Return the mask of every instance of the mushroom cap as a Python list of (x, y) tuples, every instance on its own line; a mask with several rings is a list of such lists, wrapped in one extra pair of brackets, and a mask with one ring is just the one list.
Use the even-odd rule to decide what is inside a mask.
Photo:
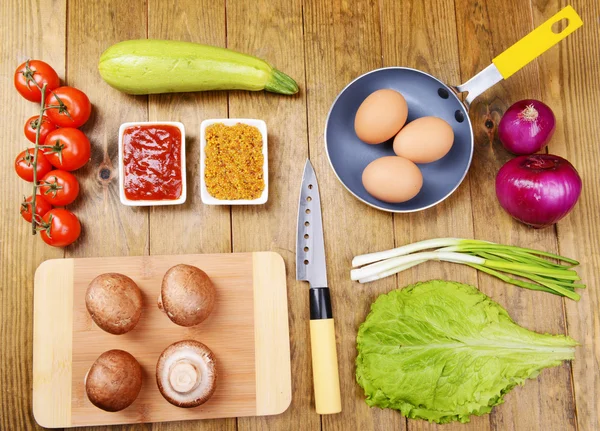
[(120, 411), (133, 403), (141, 390), (142, 382), (142, 370), (137, 360), (128, 352), (121, 350), (109, 350), (98, 357), (91, 367), (85, 377), (85, 389), (90, 402), (100, 409), (111, 412)]
[(179, 264), (169, 269), (164, 276), (158, 301), (159, 308), (164, 311), (173, 322), (181, 326), (188, 327), (199, 324), (209, 316), (215, 306), (216, 298), (216, 290), (212, 282), (206, 273), (200, 269), (191, 265)]
[(159, 390), (165, 399), (175, 406), (187, 408), (199, 406), (207, 401), (213, 394), (216, 388), (217, 374), (215, 358), (211, 350), (204, 344), (194, 340), (185, 340), (175, 343), (166, 348), (158, 359), (156, 370), (156, 379)]
[(133, 329), (139, 321), (142, 310), (142, 293), (136, 283), (130, 278), (122, 274), (114, 273), (105, 273), (94, 278), (87, 288), (85, 300), (87, 309), (93, 321), (104, 331), (117, 335), (123, 334)]

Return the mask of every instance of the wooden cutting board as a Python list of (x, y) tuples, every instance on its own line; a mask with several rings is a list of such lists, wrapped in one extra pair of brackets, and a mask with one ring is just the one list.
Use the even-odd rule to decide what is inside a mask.
[[(45, 428), (153, 422), (279, 414), (287, 409), (291, 401), (291, 372), (285, 267), (282, 257), (272, 252), (255, 253), (62, 259), (44, 261), (35, 273), (34, 298), (33, 369), (33, 411), (36, 421)], [(215, 353), (219, 378), (216, 391), (208, 402), (196, 408), (184, 409), (170, 405), (158, 391), (155, 376), (156, 361), (163, 350), (172, 343), (186, 339), (195, 339), (207, 345)], [(204, 270), (212, 279), (217, 290), (216, 308), (206, 321), (192, 328), (176, 326), (156, 305), (163, 275), (170, 267), (181, 263), (193, 265)], [(105, 272), (118, 272), (131, 277), (143, 292), (144, 306), (141, 319), (131, 332), (118, 336), (104, 332), (93, 323), (85, 307), (85, 292), (90, 280)], [(119, 412), (112, 413), (101, 410), (92, 405), (86, 396), (83, 383), (86, 372), (100, 354), (114, 348), (129, 351), (142, 366), (144, 381), (139, 397), (131, 406)]]

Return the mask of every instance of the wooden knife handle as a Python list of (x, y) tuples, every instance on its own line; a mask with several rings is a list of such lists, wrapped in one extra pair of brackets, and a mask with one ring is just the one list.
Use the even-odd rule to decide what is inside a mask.
[(310, 320), (311, 349), (316, 412), (319, 414), (333, 414), (341, 412), (341, 407), (340, 388), (335, 334), (334, 321), (333, 317), (326, 319), (320, 319)]

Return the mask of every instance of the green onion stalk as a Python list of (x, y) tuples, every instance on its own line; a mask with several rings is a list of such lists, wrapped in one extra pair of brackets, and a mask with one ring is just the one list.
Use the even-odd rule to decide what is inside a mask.
[(443, 261), (467, 265), (511, 284), (524, 288), (542, 291), (578, 300), (581, 296), (575, 292), (575, 288), (585, 288), (585, 284), (577, 283), (580, 279), (573, 267), (579, 265), (578, 261), (552, 253), (532, 249), (494, 243), (486, 241), (454, 238), (439, 238), (422, 241), (385, 251), (356, 256), (352, 262), (351, 279), (366, 283), (390, 276), (430, 260)]

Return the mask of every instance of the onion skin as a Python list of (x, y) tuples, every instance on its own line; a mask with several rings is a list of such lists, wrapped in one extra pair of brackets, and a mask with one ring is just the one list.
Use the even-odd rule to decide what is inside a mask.
[(556, 120), (552, 110), (546, 105), (539, 101), (531, 99), (525, 99), (517, 102), (510, 106), (504, 114), (499, 123), (498, 128), (498, 137), (506, 150), (517, 155), (528, 155), (538, 152), (546, 146), (554, 133)]
[(582, 181), (576, 169), (566, 160), (556, 155), (544, 154), (536, 154), (529, 156), (521, 156), (508, 161), (499, 171), (496, 178), (496, 193), (501, 206), (514, 218), (535, 228), (544, 228), (552, 225), (568, 214), (575, 205), (581, 193)]

